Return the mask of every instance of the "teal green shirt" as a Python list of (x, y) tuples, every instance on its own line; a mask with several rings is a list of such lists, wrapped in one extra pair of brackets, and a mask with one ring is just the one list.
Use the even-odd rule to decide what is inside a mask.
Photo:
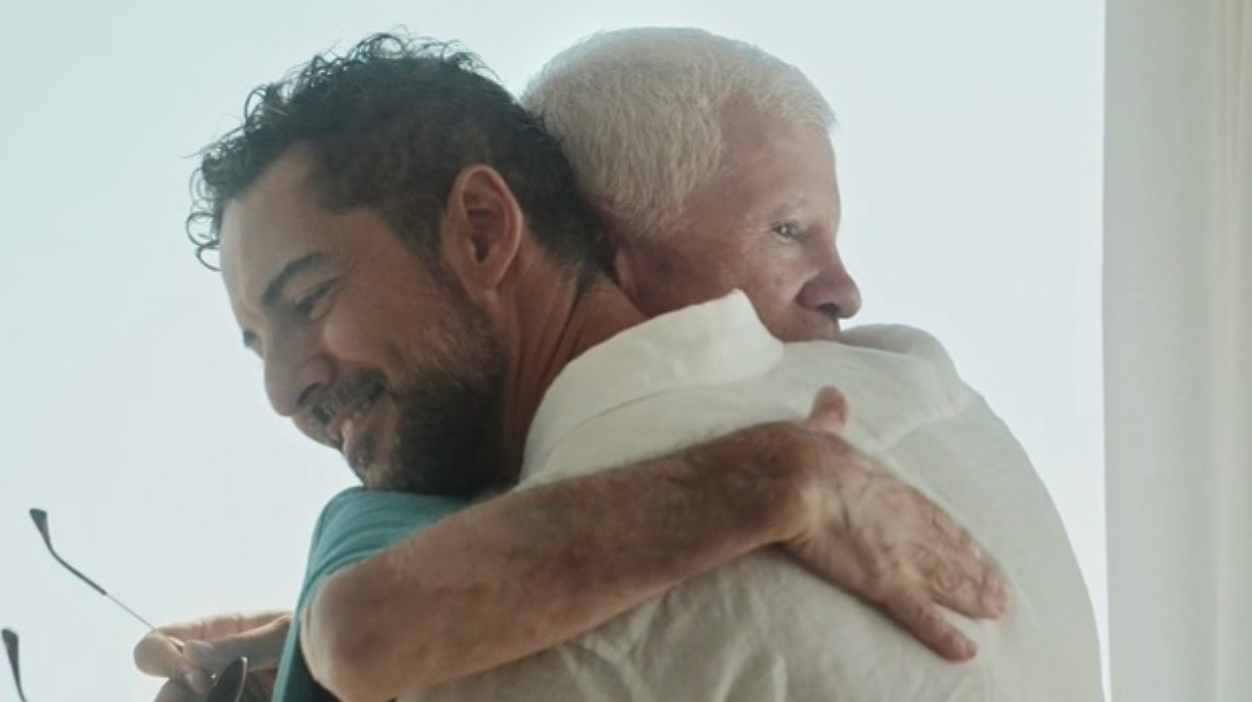
[(322, 580), (345, 567), (362, 561), (411, 535), (429, 527), (444, 517), (468, 506), (469, 502), (452, 498), (401, 493), (373, 492), (356, 487), (338, 493), (325, 507), (314, 530), (306, 571), (297, 605), (279, 666), (273, 700), (280, 702), (297, 702), (334, 701), (334, 697), (313, 681), (299, 646), (299, 615), (312, 591)]

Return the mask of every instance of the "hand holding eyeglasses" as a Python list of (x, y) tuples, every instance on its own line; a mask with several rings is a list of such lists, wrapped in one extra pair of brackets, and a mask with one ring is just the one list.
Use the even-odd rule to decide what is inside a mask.
[(248, 679), (242, 700), (269, 700), (274, 686), (275, 672), (291, 620), (290, 611), (276, 610), (255, 613), (223, 615), (158, 627), (147, 634), (134, 648), (134, 659), (137, 667), (147, 674), (168, 679), (155, 698), (155, 702), (191, 702), (202, 699), (212, 685), (213, 676), (218, 674), (234, 660), (243, 657), (249, 661)]
[[(248, 658), (242, 654), (200, 670), (198, 682), (203, 684), (187, 697), (163, 697), (168, 684), (163, 688), (157, 699), (161, 702), (185, 699), (191, 702), (235, 702), (268, 701), (273, 684), (273, 673), (269, 674), (269, 687), (263, 689), (258, 676), (250, 675)], [(150, 635), (170, 651), (184, 657), (188, 652), (183, 641), (166, 634), (158, 633), (148, 621), (65, 560), (53, 546), (47, 512), (40, 509), (30, 509), (30, 515), (50, 554), (65, 569), (100, 594), (106, 597), (150, 630)], [(22, 686), (19, 657), (19, 639), (17, 633), (7, 628), (2, 633), (20, 700), (26, 702), (26, 697)], [(197, 644), (191, 653), (198, 654), (205, 653)], [(271, 668), (278, 661), (275, 655)], [(280, 652), (282, 643), (280, 637), (278, 644)]]

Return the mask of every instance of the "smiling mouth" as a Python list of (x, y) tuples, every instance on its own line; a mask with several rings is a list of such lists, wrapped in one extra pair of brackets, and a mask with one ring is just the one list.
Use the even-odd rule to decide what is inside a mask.
[(357, 424), (376, 403), (381, 394), (375, 394), (359, 404), (345, 417), (340, 420), (337, 427), (333, 425), (328, 426), (328, 432), (341, 450), (354, 436)]
[(350, 395), (342, 393), (350, 398), (348, 402), (331, 402), (329, 408), (325, 408), (319, 413), (328, 419), (322, 424), (322, 431), (328, 443), (342, 452), (355, 434), (358, 425), (383, 395), (385, 391), (385, 384), (377, 379), (371, 379), (358, 385)]
[(373, 462), (374, 445), (368, 436), (368, 428), (369, 414), (383, 393), (378, 392), (371, 395), (360, 403), (345, 417), (341, 420), (333, 436), (336, 446), (354, 472), (363, 479), (369, 466)]

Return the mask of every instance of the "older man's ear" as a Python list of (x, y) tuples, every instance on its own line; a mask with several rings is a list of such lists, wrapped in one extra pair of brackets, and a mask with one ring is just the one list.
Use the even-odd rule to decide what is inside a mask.
[(608, 197), (596, 198), (592, 203), (598, 214), (605, 235), (612, 251), (611, 264), (611, 276), (618, 286), (630, 299), (637, 299), (636, 278), (634, 271), (636, 258), (633, 254), (632, 242), (623, 233), (623, 227), (614, 210), (612, 199)]

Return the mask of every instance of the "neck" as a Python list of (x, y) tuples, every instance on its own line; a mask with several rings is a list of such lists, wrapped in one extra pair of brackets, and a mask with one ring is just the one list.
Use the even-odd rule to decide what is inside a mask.
[(646, 319), (621, 290), (606, 278), (600, 278), (580, 291), (572, 279), (568, 284), (551, 285), (531, 287), (515, 299), (517, 325), (513, 330), (515, 355), (511, 359), (502, 396), (501, 466), (510, 483), (515, 482), (520, 472), (525, 444), (530, 426), (546, 391), (567, 364), (585, 351)]

